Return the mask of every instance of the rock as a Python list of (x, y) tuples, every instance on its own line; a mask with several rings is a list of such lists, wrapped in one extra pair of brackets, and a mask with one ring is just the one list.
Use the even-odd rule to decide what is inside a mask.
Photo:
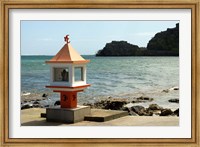
[(54, 105), (54, 106), (59, 105), (60, 105), (60, 100), (59, 100), (55, 102)]
[(131, 111), (131, 108), (127, 107), (123, 107), (122, 109), (123, 111), (127, 111), (127, 112)]
[(165, 90), (161, 91), (167, 93), (169, 92), (169, 89), (167, 89)]
[(131, 112), (130, 110), (129, 115), (134, 116), (138, 116), (138, 114), (132, 111)]
[(179, 90), (179, 87), (174, 87), (167, 89), (162, 91), (162, 92), (166, 92), (167, 93), (173, 90)]
[(137, 100), (142, 100), (149, 101), (153, 101), (153, 98), (141, 96), (142, 97), (137, 98)]
[(93, 108), (101, 109), (105, 109), (106, 104), (107, 102), (103, 100), (99, 101), (98, 101), (94, 103)]
[(131, 110), (141, 116), (142, 115), (146, 114), (145, 109), (143, 106), (137, 105), (138, 106), (133, 106), (132, 105)]
[[(132, 111), (140, 116), (152, 116), (153, 114), (153, 112), (151, 111), (147, 111), (147, 109), (146, 109), (142, 106), (138, 105), (136, 106), (132, 106), (131, 109)], [(131, 114), (131, 113), (130, 112), (130, 114)]]
[(141, 103), (150, 102), (154, 100), (153, 98), (141, 96), (142, 97), (134, 98), (135, 99), (130, 102), (134, 103)]
[(144, 113), (144, 116), (153, 116), (154, 113), (151, 111), (146, 111), (146, 113)]
[(179, 87), (174, 87), (173, 90), (179, 90)]
[(121, 110), (122, 109), (124, 104), (126, 104), (126, 102), (122, 101), (107, 101), (106, 106), (105, 104), (105, 109), (117, 110)]
[(153, 114), (159, 116), (161, 114), (161, 110), (150, 110)]
[(25, 104), (21, 106), (21, 110), (26, 109), (33, 108), (33, 104), (28, 103), (26, 104)]
[(42, 96), (43, 97), (47, 97), (48, 95), (44, 93)]
[(118, 110), (122, 110), (124, 105), (128, 103), (127, 99), (115, 98), (110, 98), (108, 99), (107, 99), (95, 102), (93, 106), (94, 108), (101, 109), (105, 109)]
[(23, 93), (22, 95), (25, 96), (27, 96), (31, 94), (32, 93), (26, 92), (28, 93), (24, 92)]
[(148, 110), (161, 110), (163, 108), (161, 107), (156, 104), (150, 104)]
[(157, 51), (161, 53), (163, 52), (166, 54), (164, 55), (178, 56), (179, 54), (179, 23), (177, 23), (175, 28), (169, 28), (165, 31), (160, 32), (156, 34), (155, 35), (148, 43), (147, 46), (147, 50), (150, 51)]
[(168, 116), (173, 114), (172, 110), (170, 109), (164, 109), (162, 110), (161, 111), (161, 112), (160, 116)]
[(148, 41), (147, 47), (140, 47), (136, 45), (131, 44), (126, 41), (113, 41), (109, 43), (106, 43), (105, 47), (102, 49), (98, 50), (98, 53), (97, 51), (96, 56), (179, 56), (179, 23), (177, 23), (175, 28), (169, 28), (165, 31), (160, 32), (156, 34), (155, 35), (152, 39)]
[(179, 116), (179, 108), (177, 109), (173, 112), (175, 115)]
[(132, 103), (141, 103), (143, 101), (134, 100), (132, 101), (130, 102)]
[(33, 108), (41, 108), (43, 107), (39, 104), (33, 104)]
[(179, 103), (179, 99), (172, 99), (168, 100), (169, 102), (174, 103)]
[(46, 105), (43, 107), (47, 108), (51, 105)]
[(93, 107), (93, 104), (91, 103), (83, 103), (83, 106), (88, 106)]
[(33, 104), (41, 104), (37, 101), (34, 101)]
[(96, 55), (97, 56), (132, 56), (136, 55), (137, 50), (140, 50), (140, 48), (136, 45), (131, 44), (126, 41), (112, 41), (111, 43), (107, 43), (103, 49), (98, 51)]
[(130, 114), (128, 115), (136, 116), (138, 115), (134, 112), (133, 112), (131, 108), (127, 107), (123, 107), (123, 109), (121, 110), (126, 111)]

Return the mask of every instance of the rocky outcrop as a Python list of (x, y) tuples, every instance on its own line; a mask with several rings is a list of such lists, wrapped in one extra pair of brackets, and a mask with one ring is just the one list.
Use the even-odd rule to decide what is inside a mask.
[(169, 28), (165, 31), (160, 32), (155, 35), (149, 42), (147, 45), (147, 49), (151, 51), (168, 51), (166, 52), (170, 51), (172, 54), (173, 55), (179, 55), (179, 24), (177, 23), (175, 28)]
[(111, 43), (107, 43), (103, 49), (98, 51), (96, 55), (97, 56), (135, 56), (137, 51), (139, 50), (139, 47), (137, 45), (133, 45), (129, 43), (126, 41), (112, 41)]
[(140, 116), (152, 116), (153, 114), (153, 112), (151, 111), (147, 111), (149, 110), (144, 107), (139, 105), (136, 106), (133, 106), (131, 107), (132, 111), (139, 115)]
[[(110, 98), (99, 100), (101, 101), (96, 101), (94, 104), (90, 103), (84, 103), (83, 105), (89, 106), (92, 108), (98, 109), (102, 109), (119, 110), (126, 111), (130, 114), (128, 115), (139, 116), (151, 116), (155, 115), (160, 116), (176, 115), (179, 116), (179, 109), (173, 112), (171, 109), (165, 108), (162, 107), (155, 103), (151, 104), (146, 108), (143, 105), (142, 107), (142, 103), (150, 102), (153, 101), (153, 98), (141, 96), (142, 97), (128, 99), (122, 98), (116, 98), (108, 97)], [(135, 104), (132, 106), (128, 106), (130, 103)], [(126, 105), (127, 103), (128, 105)]]
[(94, 104), (90, 103), (85, 103), (82, 105), (90, 106), (92, 108), (104, 109), (117, 110), (122, 110), (124, 109), (124, 105), (128, 104), (129, 103), (142, 103), (149, 102), (153, 101), (153, 98), (141, 96), (142, 97), (128, 99), (124, 98), (114, 98), (110, 97), (106, 99), (103, 99), (99, 101), (96, 101)]
[(151, 110), (161, 110), (164, 109), (156, 104), (150, 104), (148, 109)]
[(96, 54), (96, 56), (178, 56), (179, 54), (179, 23), (178, 25), (177, 23), (175, 28), (169, 28), (165, 31), (160, 32), (156, 34), (155, 35), (148, 43), (146, 48), (144, 47), (139, 47), (136, 45), (131, 44), (126, 41), (112, 41), (111, 43), (107, 43), (103, 49), (99, 50)]
[(160, 117), (161, 116), (168, 116), (173, 114), (173, 111), (170, 109), (164, 109), (162, 110), (161, 111)]
[(127, 99), (120, 98), (118, 99), (113, 98), (109, 98), (107, 99), (95, 102), (94, 104), (89, 103), (85, 103), (82, 105), (86, 105), (91, 107), (92, 108), (104, 109), (117, 110), (122, 110), (124, 105), (128, 103)]

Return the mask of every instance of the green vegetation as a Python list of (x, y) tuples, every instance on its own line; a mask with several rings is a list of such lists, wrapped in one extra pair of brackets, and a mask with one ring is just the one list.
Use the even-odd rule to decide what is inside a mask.
[(179, 54), (179, 23), (178, 25), (177, 23), (175, 28), (169, 28), (165, 31), (160, 32), (155, 35), (149, 42), (147, 45), (147, 48), (143, 47), (138, 47), (137, 45), (133, 45), (129, 43), (126, 41), (112, 41), (111, 43), (107, 43), (105, 47), (97, 52), (96, 56), (178, 56)]
[(149, 42), (147, 46), (147, 49), (150, 50), (154, 50), (171, 51), (177, 51), (178, 53), (179, 49), (179, 24), (176, 24), (176, 27), (171, 29), (167, 29), (167, 31), (164, 31), (156, 34)]

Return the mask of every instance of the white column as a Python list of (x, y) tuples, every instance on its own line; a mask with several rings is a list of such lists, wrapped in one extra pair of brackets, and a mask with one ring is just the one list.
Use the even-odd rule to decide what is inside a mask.
[(69, 75), (69, 80), (70, 86), (73, 86), (74, 84), (74, 79), (75, 81), (74, 76), (74, 67), (75, 66), (71, 65), (70, 66), (69, 72), (70, 70)]
[(54, 68), (51, 64), (50, 67), (50, 83), (53, 83), (54, 79), (53, 75), (54, 77), (54, 73), (52, 72), (54, 72), (53, 68)]
[(85, 83), (87, 83), (86, 80), (86, 76), (87, 78), (86, 73), (87, 75), (86, 66), (85, 64), (83, 67), (83, 75), (84, 79), (83, 79)]

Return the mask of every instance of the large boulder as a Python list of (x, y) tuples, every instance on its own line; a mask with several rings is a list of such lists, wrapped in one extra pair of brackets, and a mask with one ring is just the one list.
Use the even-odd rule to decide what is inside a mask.
[(153, 112), (149, 111), (146, 109), (145, 108), (145, 107), (138, 105), (137, 106), (133, 106), (132, 105), (131, 110), (140, 116), (152, 116), (153, 114)]
[(146, 113), (146, 111), (144, 107), (139, 105), (135, 106), (133, 106), (132, 105), (131, 110), (141, 116), (141, 115), (145, 115)]
[(106, 109), (117, 110), (121, 110), (123, 107), (124, 104), (125, 106), (126, 102), (124, 101), (119, 101), (121, 100), (117, 101), (107, 101), (107, 102), (104, 108)]
[(102, 109), (118, 110), (122, 110), (124, 105), (128, 103), (128, 100), (127, 99), (119, 98), (107, 98), (109, 99), (105, 99), (95, 102), (93, 106), (92, 106), (93, 108)]
[(162, 107), (158, 106), (160, 105), (154, 104), (150, 104), (148, 108), (148, 110), (162, 110)]
[(160, 117), (161, 116), (168, 116), (173, 114), (173, 111), (170, 109), (164, 109), (162, 110), (161, 111)]
[(123, 107), (123, 109), (121, 110), (126, 111), (130, 114), (129, 115), (135, 116), (139, 115), (137, 113), (133, 112), (131, 108), (129, 107)]
[(179, 116), (179, 108), (175, 110), (174, 113), (175, 115)]

